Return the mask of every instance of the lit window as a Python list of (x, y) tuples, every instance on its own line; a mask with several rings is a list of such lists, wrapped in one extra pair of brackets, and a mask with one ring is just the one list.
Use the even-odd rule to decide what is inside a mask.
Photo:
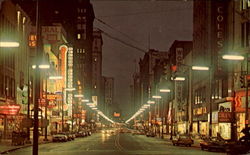
[(81, 39), (81, 34), (77, 34), (77, 39)]

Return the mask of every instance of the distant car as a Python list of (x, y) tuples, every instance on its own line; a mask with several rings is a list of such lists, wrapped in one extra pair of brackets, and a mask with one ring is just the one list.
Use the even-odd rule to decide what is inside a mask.
[(65, 135), (67, 139), (67, 141), (71, 141), (72, 140), (70, 134), (66, 132), (61, 132), (57, 134)]
[(64, 142), (68, 141), (68, 139), (66, 135), (64, 134), (59, 134), (61, 133), (57, 134), (56, 134), (52, 136), (52, 141), (55, 142)]
[(186, 135), (181, 135), (177, 136), (173, 137), (173, 138), (172, 142), (174, 146), (177, 145), (177, 146), (182, 145), (191, 147), (191, 146), (194, 142), (191, 138), (190, 136)]
[(229, 142), (225, 140), (220, 139), (216, 137), (212, 137), (210, 138), (206, 138), (202, 141), (200, 143), (201, 150), (205, 150), (212, 151), (212, 150), (215, 151), (213, 150), (218, 151), (224, 151), (222, 152), (226, 151), (229, 145)]

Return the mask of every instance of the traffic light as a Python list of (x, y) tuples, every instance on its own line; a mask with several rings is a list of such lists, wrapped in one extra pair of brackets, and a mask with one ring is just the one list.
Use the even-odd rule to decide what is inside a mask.
[(245, 88), (245, 77), (241, 75), (240, 78), (240, 86), (241, 88)]

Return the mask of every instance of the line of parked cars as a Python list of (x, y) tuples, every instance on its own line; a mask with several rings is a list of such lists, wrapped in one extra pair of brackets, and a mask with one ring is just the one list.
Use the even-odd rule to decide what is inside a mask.
[(91, 130), (82, 130), (84, 131), (74, 132), (62, 132), (52, 135), (52, 141), (55, 142), (64, 142), (71, 141), (78, 137), (82, 137), (91, 136), (92, 132), (91, 134)]

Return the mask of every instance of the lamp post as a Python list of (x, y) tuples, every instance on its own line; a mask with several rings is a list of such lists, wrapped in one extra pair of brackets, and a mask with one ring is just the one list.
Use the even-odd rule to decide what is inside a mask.
[[(163, 133), (164, 131), (163, 126), (163, 122), (165, 109), (164, 105), (164, 101), (162, 98), (161, 102), (162, 100), (162, 133), (161, 138), (164, 139), (164, 134)], [(162, 93), (170, 93), (170, 89), (160, 89), (159, 91)], [(165, 117), (165, 119), (166, 119), (166, 118)]]
[[(158, 113), (159, 111), (156, 110), (157, 108), (155, 108), (155, 130), (154, 130), (155, 131), (155, 135), (157, 133), (157, 125), (156, 122), (157, 122), (157, 117), (160, 114)], [(158, 95), (154, 95), (154, 96), (152, 96), (153, 99), (156, 99), (157, 103), (159, 104), (159, 99), (161, 99), (162, 97)], [(159, 106), (155, 104), (155, 106)], [(157, 113), (157, 115), (156, 114)], [(157, 111), (157, 112), (156, 112)]]
[[(79, 100), (85, 96), (81, 94), (75, 94), (74, 97), (77, 98), (78, 98), (78, 99), (77, 106), (79, 101)], [(80, 128), (80, 121), (82, 120), (78, 119), (78, 126), (79, 124), (78, 131)], [(77, 123), (77, 118), (76, 120), (76, 125)]]
[[(63, 108), (64, 104), (64, 100), (67, 99), (63, 96), (67, 94), (65, 93), (68, 91), (73, 91), (76, 89), (74, 88), (66, 88), (62, 87), (62, 102), (61, 106), (62, 118), (62, 132), (64, 132), (64, 112)], [(73, 105), (72, 106), (73, 108)], [(72, 110), (73, 112), (73, 109)]]
[[(192, 96), (193, 96), (192, 91), (193, 93), (192, 86), (192, 71), (205, 71), (209, 70), (209, 76), (210, 81), (209, 84), (211, 88), (212, 83), (211, 82), (210, 72), (212, 71), (208, 69), (210, 68), (206, 66), (195, 66), (184, 64), (180, 64), (180, 65), (188, 68), (188, 75), (186, 77), (188, 78), (178, 76), (172, 79), (172, 80), (179, 81), (183, 81), (187, 80), (187, 86), (188, 92), (187, 97), (186, 114), (186, 133), (189, 134), (190, 134), (190, 130), (192, 130), (193, 118), (193, 108), (192, 101), (193, 103)], [(211, 99), (212, 97), (210, 93), (210, 109), (212, 105)], [(209, 112), (212, 113), (212, 110)], [(189, 112), (189, 108), (190, 106), (190, 110)], [(190, 123), (188, 123), (189, 121)], [(187, 125), (189, 124), (189, 126)], [(172, 134), (172, 131), (171, 132)]]
[(47, 122), (47, 114), (48, 106), (47, 91), (48, 79), (53, 80), (58, 80), (62, 79), (62, 76), (50, 76), (46, 75), (45, 88), (45, 119), (46, 123), (45, 130), (45, 134), (44, 141), (48, 141), (47, 134), (48, 136), (47, 131), (47, 126), (48, 128), (47, 124), (48, 120)]
[[(248, 126), (248, 84), (247, 80), (248, 72), (248, 60), (249, 54), (247, 53), (246, 52), (245, 57), (241, 55), (231, 54), (227, 54), (222, 56), (223, 59), (233, 61), (243, 61), (246, 57), (246, 67), (245, 84), (245, 90), (246, 88), (245, 96), (246, 94), (245, 100), (245, 104), (246, 108), (245, 109), (245, 128), (249, 127)], [(233, 137), (231, 137), (234, 141), (236, 138), (236, 124), (235, 119), (236, 121), (235, 116), (235, 104), (233, 101), (232, 108), (232, 115), (233, 119), (232, 119), (233, 121), (231, 123), (231, 136)], [(233, 76), (232, 78), (232, 89), (235, 89), (234, 88), (233, 85), (234, 87)], [(234, 90), (233, 90), (232, 91), (234, 94), (233, 93), (233, 97), (235, 97), (235, 93)]]

